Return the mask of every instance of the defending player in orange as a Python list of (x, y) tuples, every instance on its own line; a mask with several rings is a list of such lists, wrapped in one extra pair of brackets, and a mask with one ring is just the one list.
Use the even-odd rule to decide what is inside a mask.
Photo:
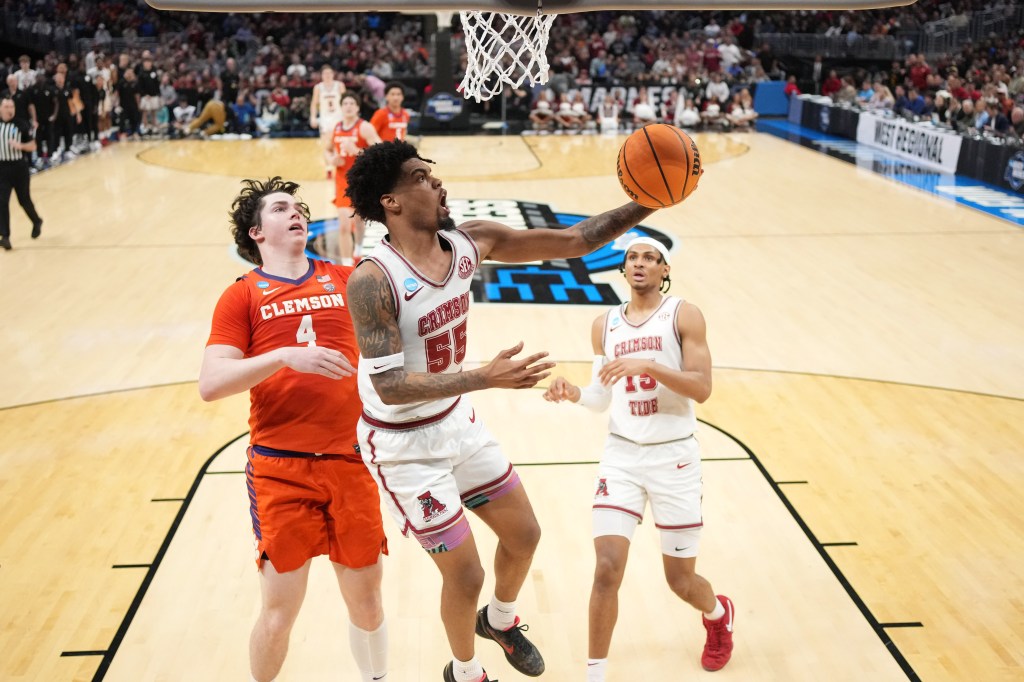
[(353, 265), (356, 248), (360, 250), (365, 232), (365, 223), (352, 209), (351, 200), (346, 196), (347, 186), (347, 173), (357, 156), (366, 148), (381, 141), (380, 137), (371, 125), (359, 117), (359, 99), (354, 93), (345, 93), (341, 98), (340, 110), (341, 116), (325, 149), (325, 158), (330, 166), (334, 168), (335, 188), (334, 204), (338, 209), (338, 231), (329, 233), (326, 242), (329, 257), (338, 258), (341, 265)]
[(259, 267), (237, 279), (223, 294), (217, 304), (199, 378), (199, 393), (207, 402), (248, 390), (250, 395), (250, 446), (247, 453), (246, 476), (263, 604), (250, 638), (251, 680), (269, 682), (278, 675), (286, 655), (290, 632), (303, 601), (312, 558), (325, 553), (330, 558), (349, 614), (349, 642), (364, 682), (387, 679), (387, 632), (381, 600), (382, 556), (386, 550), (376, 485), (360, 459), (355, 428), (361, 411), (353, 363), (358, 353), (346, 299), (346, 284), (353, 269), (305, 257), (309, 208), (296, 197), (297, 184), (276, 178), (263, 182), (248, 180), (231, 207), (235, 244)]
[(712, 389), (711, 363), (704, 318), (695, 305), (662, 293), (670, 283), (668, 250), (655, 239), (640, 236), (627, 245), (623, 271), (632, 290), (631, 301), (596, 318), (591, 333), (595, 357), (591, 385), (580, 388), (557, 376), (543, 396), (551, 402), (569, 401), (600, 411), (611, 405), (610, 432), (599, 468), (593, 505), (593, 534), (597, 558), (589, 610), (589, 656), (586, 682), (604, 682), (611, 639), (618, 612), (618, 591), (622, 581), (633, 534), (643, 515), (648, 498), (656, 527), (660, 530), (664, 570), (669, 586), (679, 597), (701, 611), (707, 635), (701, 662), (706, 671), (717, 671), (731, 659), (734, 612), (730, 598), (715, 595), (708, 581), (695, 572), (702, 524), (701, 507), (701, 462), (692, 401), (705, 402)]
[(402, 106), (404, 101), (404, 89), (401, 83), (392, 82), (387, 84), (385, 91), (385, 98), (386, 106), (377, 110), (373, 115), (370, 122), (383, 141), (406, 140), (410, 118), (410, 112)]

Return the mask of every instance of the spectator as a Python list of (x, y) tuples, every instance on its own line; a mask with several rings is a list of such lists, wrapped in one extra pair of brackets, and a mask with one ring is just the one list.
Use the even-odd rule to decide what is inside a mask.
[(969, 98), (961, 101), (961, 108), (954, 121), (954, 126), (962, 135), (976, 131), (977, 112), (975, 110), (974, 100)]
[(983, 131), (996, 136), (1004, 136), (1009, 132), (1010, 126), (1010, 120), (1003, 112), (998, 100), (991, 99), (986, 102), (986, 108), (987, 118), (984, 124), (980, 127)]
[(895, 97), (888, 87), (879, 80), (874, 83), (872, 90), (872, 95), (867, 104), (866, 108), (873, 110), (892, 110), (895, 103)]
[(836, 94), (842, 87), (842, 81), (839, 79), (835, 70), (830, 70), (828, 76), (822, 84), (821, 87), (821, 94), (825, 96), (831, 97), (834, 99)]
[(960, 111), (960, 103), (947, 91), (943, 90), (936, 93), (935, 100), (935, 111), (932, 117), (933, 123), (944, 125), (953, 126)]
[(601, 103), (598, 108), (597, 113), (601, 133), (613, 133), (619, 131), (619, 118), (622, 108), (619, 102), (609, 94)]
[(788, 76), (786, 84), (783, 91), (783, 93), (789, 97), (802, 94), (796, 82), (796, 76), (792, 74)]
[(729, 101), (730, 95), (730, 90), (728, 85), (723, 80), (722, 74), (716, 71), (711, 73), (711, 80), (705, 88), (705, 99), (709, 101), (714, 101), (720, 105)]
[(31, 59), (26, 55), (19, 56), (19, 70), (15, 72), (19, 90), (27, 90), (36, 84), (37, 72), (31, 68)]
[(754, 110), (753, 105), (752, 97), (748, 89), (744, 88), (735, 95), (730, 109), (726, 116), (726, 118), (732, 128), (738, 130), (750, 130), (754, 121), (758, 118), (758, 113)]
[(1006, 133), (1007, 137), (1019, 141), (1024, 141), (1024, 109), (1020, 106), (1016, 106), (1011, 112), (1009, 120), (1010, 124)]
[(306, 80), (308, 72), (306, 66), (302, 63), (301, 58), (298, 52), (293, 52), (290, 57), (291, 61), (285, 73), (289, 80), (295, 80), (299, 82), (303, 82)]
[(129, 68), (123, 72), (123, 77), (117, 81), (116, 90), (120, 109), (119, 128), (120, 133), (130, 139), (139, 139), (139, 130), (141, 119), (140, 103), (141, 97), (138, 83), (133, 69)]
[(857, 94), (857, 102), (862, 106), (868, 106), (874, 95), (874, 90), (870, 82), (865, 79), (862, 83), (861, 89)]
[(231, 106), (233, 120), (234, 132), (242, 134), (252, 134), (256, 132), (255, 120), (257, 116), (257, 112), (251, 94), (246, 90), (244, 90), (237, 95), (235, 102)]
[(555, 120), (553, 111), (549, 100), (545, 98), (539, 98), (535, 104), (534, 109), (530, 112), (529, 117), (533, 130), (540, 132), (550, 132)]
[(702, 124), (706, 128), (720, 128), (728, 124), (721, 107), (716, 99), (706, 100), (704, 109), (701, 113)]
[(732, 36), (727, 34), (723, 38), (721, 43), (718, 47), (718, 51), (721, 59), (721, 66), (724, 71), (729, 72), (742, 61), (742, 54), (738, 46), (735, 44)]
[(675, 117), (675, 125), (682, 128), (691, 129), (698, 127), (701, 123), (701, 117), (692, 97), (686, 97), (684, 105), (676, 108)]
[(157, 113), (164, 105), (161, 99), (160, 84), (161, 80), (160, 75), (153, 62), (152, 54), (148, 50), (143, 53), (141, 64), (136, 74), (138, 83), (139, 101), (139, 107), (141, 114), (141, 120), (140, 131), (142, 135), (148, 135), (158, 133)]
[(190, 104), (186, 96), (180, 94), (176, 106), (172, 109), (171, 128), (171, 136), (177, 138), (183, 137), (188, 134), (191, 122), (195, 119), (196, 113), (196, 109), (194, 105)]
[(198, 134), (205, 136), (222, 133), (225, 131), (226, 111), (224, 104), (220, 101), (216, 99), (211, 99), (205, 103), (199, 116), (192, 121), (188, 127), (189, 134)]
[(634, 128), (638, 129), (650, 124), (658, 122), (657, 114), (651, 101), (646, 87), (640, 87), (637, 96), (632, 104), (633, 116), (632, 122)]
[(282, 117), (286, 109), (282, 106), (272, 97), (267, 97), (262, 100), (257, 118), (255, 120), (255, 125), (257, 130), (260, 135), (267, 135), (279, 131), (282, 127)]

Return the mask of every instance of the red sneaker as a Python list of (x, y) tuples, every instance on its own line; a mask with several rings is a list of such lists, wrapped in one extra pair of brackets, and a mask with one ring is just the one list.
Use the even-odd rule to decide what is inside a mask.
[(707, 632), (706, 642), (701, 659), (702, 667), (707, 671), (716, 671), (721, 669), (729, 662), (733, 648), (734, 606), (730, 599), (722, 595), (718, 595), (717, 598), (725, 610), (725, 615), (717, 620), (710, 621), (703, 617), (703, 625)]

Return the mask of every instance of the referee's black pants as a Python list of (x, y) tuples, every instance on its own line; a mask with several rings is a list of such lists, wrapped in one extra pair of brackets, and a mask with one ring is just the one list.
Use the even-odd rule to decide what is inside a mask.
[(32, 201), (29, 190), (30, 180), (30, 172), (28, 163), (20, 162), (0, 162), (0, 237), (10, 239), (10, 217), (9, 204), (12, 188), (16, 194), (19, 203), (26, 213), (33, 225), (41, 221)]

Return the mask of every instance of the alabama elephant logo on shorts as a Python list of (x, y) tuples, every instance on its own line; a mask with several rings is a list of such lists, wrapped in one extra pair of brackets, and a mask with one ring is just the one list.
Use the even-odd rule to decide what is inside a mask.
[(595, 493), (595, 497), (600, 496), (609, 496), (608, 489), (606, 479), (600, 478), (598, 483), (596, 492)]
[(418, 498), (423, 514), (423, 521), (429, 521), (434, 519), (447, 511), (446, 506), (434, 498), (429, 490), (418, 496)]

